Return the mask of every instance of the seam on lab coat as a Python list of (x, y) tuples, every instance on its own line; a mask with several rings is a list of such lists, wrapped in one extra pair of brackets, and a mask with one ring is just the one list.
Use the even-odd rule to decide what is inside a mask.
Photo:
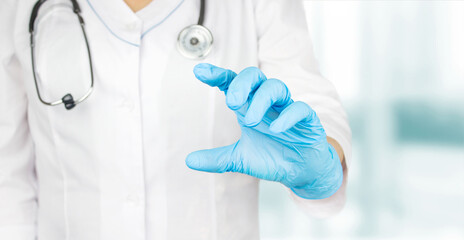
[(185, 0), (181, 0), (179, 4), (164, 18), (159, 22), (155, 24), (149, 28), (144, 32), (142, 33), (141, 38), (142, 39), (143, 39), (145, 35), (166, 21), (173, 13), (177, 11), (180, 6), (185, 2)]
[(68, 207), (68, 183), (66, 171), (63, 165), (62, 159), (60, 158), (56, 160), (58, 160), (60, 165), (60, 170), (62, 171), (63, 183), (63, 195), (64, 209), (65, 233), (65, 239), (68, 240), (70, 236), (69, 218)]
[(52, 108), (48, 108), (44, 105), (45, 108), (49, 126), (48, 126), (51, 130), (53, 145), (57, 148), (55, 148), (53, 153), (54, 159), (58, 163), (62, 177), (62, 181), (63, 191), (62, 195), (63, 199), (63, 208), (64, 232), (64, 240), (70, 240), (70, 226), (69, 222), (68, 203), (69, 205), (68, 198), (68, 179), (63, 161), (59, 154), (57, 144), (58, 142), (56, 128), (53, 127), (57, 125), (55, 125), (53, 116), (50, 116), (54, 113)]
[(133, 43), (129, 41), (124, 39), (113, 32), (109, 27), (98, 13), (91, 3), (90, 4), (90, 0), (86, 0), (89, 6), (90, 7), (97, 17), (107, 29), (110, 33), (118, 39), (128, 44), (133, 46), (137, 47), (141, 46), (139, 44)]
[[(210, 179), (210, 184), (211, 189), (210, 194), (210, 199), (212, 199), (211, 210), (212, 214), (211, 215), (212, 227), (211, 225), (212, 233), (212, 240), (218, 240), (217, 214), (217, 210), (216, 187), (215, 189), (216, 183), (216, 179), (214, 174), (211, 174)], [(215, 118), (216, 108), (215, 110), (216, 102), (216, 92), (214, 88), (209, 88), (209, 95), (210, 99), (208, 107), (210, 108), (208, 119), (213, 120), (207, 124), (209, 124), (208, 135), (206, 135), (210, 138), (209, 147), (210, 148), (216, 147), (214, 145), (214, 136)]]

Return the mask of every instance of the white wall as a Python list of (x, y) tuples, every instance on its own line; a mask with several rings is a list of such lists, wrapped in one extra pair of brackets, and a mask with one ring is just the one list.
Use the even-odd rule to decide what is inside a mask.
[(261, 232), (264, 239), (464, 239), (464, 1), (305, 1), (308, 22), (322, 73), (335, 84), (347, 109), (353, 129), (354, 154), (350, 172), (349, 195), (347, 205), (341, 214), (328, 220), (317, 220), (308, 218), (298, 211), (287, 196), (285, 189), (277, 184), (263, 182), (261, 190)]

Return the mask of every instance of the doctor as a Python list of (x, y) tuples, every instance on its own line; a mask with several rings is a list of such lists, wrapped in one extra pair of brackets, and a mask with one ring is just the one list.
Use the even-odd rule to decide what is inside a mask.
[[(350, 131), (344, 111), (332, 84), (320, 76), (312, 51), (301, 0), (208, 0), (204, 3), (200, 0), (77, 0), (49, 0), (42, 3), (31, 27), (30, 22), (35, 0), (2, 0), (0, 7), (0, 239), (17, 240), (38, 240), (213, 239), (259, 239), (258, 218), (258, 187), (260, 179), (274, 181), (288, 189), (289, 194), (302, 211), (314, 216), (327, 216), (340, 210), (344, 204), (348, 162), (350, 154)], [(186, 28), (199, 22), (208, 32)], [(79, 23), (77, 13), (82, 19), (83, 29)], [(55, 102), (57, 106), (46, 105)]]

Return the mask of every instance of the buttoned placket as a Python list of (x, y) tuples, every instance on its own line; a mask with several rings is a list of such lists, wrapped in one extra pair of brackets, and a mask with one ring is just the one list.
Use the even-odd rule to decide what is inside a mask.
[[(122, 230), (118, 231), (119, 235), (106, 232), (102, 233), (106, 236), (110, 236), (114, 239), (123, 239), (127, 237), (137, 240), (147, 239), (147, 208), (146, 201), (147, 197), (145, 177), (144, 134), (143, 122), (145, 117), (142, 113), (141, 86), (142, 80), (152, 82), (154, 76), (150, 74), (142, 75), (143, 69), (142, 41), (144, 36), (160, 25), (179, 8), (184, 1), (180, 0), (173, 2), (167, 0), (161, 1), (145, 10), (149, 17), (138, 16), (132, 13), (128, 7), (109, 0), (87, 0), (89, 9), (114, 38), (115, 44), (122, 44), (117, 50), (117, 54), (124, 58), (124, 73), (110, 80), (118, 86), (116, 103), (120, 118), (118, 122), (123, 123), (122, 129), (118, 130), (121, 146), (125, 146), (120, 151), (124, 155), (117, 161), (122, 163), (115, 172), (122, 172), (121, 186), (116, 189), (121, 192), (116, 192), (116, 204), (122, 208), (120, 212), (123, 219), (116, 219), (115, 222), (123, 224)], [(156, 227), (156, 237), (165, 238), (167, 229), (165, 201), (166, 197), (160, 197), (158, 202), (152, 205), (151, 210), (155, 209), (156, 214), (155, 227), (151, 221), (151, 228)], [(158, 188), (157, 193), (164, 192), (162, 182), (154, 186)], [(118, 216), (111, 214), (105, 214), (103, 218), (104, 222), (112, 222), (105, 216)], [(157, 53), (157, 59), (163, 58), (163, 54)], [(103, 224), (110, 231), (112, 225)], [(111, 211), (110, 207), (105, 207), (105, 211)], [(107, 192), (111, 192), (111, 184), (106, 184), (110, 187)], [(145, 73), (150, 69), (145, 68)], [(152, 42), (145, 43), (150, 45)]]
[[(146, 240), (145, 218), (145, 188), (144, 165), (143, 149), (142, 120), (140, 97), (140, 50), (140, 46), (133, 46), (127, 63), (133, 79), (126, 80), (127, 86), (127, 97), (121, 101), (121, 111), (124, 111), (127, 117), (128, 127), (133, 128), (129, 131), (131, 142), (131, 149), (133, 158), (127, 159), (125, 163), (127, 176), (126, 182), (127, 184), (127, 194), (125, 200), (124, 207), (125, 219), (123, 220), (131, 234), (131, 239), (135, 239)], [(129, 22), (125, 26), (125, 31), (129, 33), (133, 38), (141, 38), (142, 30), (142, 20)]]

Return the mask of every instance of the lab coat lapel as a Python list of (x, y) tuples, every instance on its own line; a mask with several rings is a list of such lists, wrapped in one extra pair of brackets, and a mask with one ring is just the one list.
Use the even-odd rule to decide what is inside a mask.
[(140, 36), (133, 35), (133, 31), (141, 21), (137, 16), (122, 0), (118, 1), (110, 0), (82, 0), (80, 5), (84, 4), (88, 6), (90, 12), (92, 12), (98, 19), (100, 23), (104, 25), (107, 30), (111, 32), (115, 37), (134, 45), (139, 45), (140, 41)]

